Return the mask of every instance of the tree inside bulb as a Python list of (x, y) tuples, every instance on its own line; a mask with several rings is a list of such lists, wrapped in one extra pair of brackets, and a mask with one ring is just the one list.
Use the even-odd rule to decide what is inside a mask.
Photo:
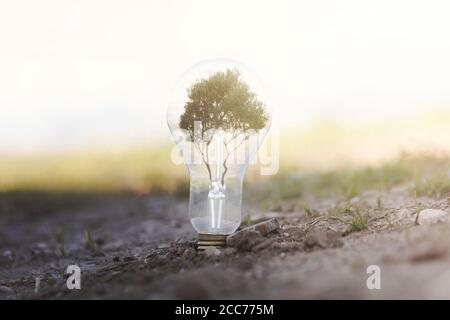
[[(264, 104), (246, 81), (237, 66), (213, 71), (209, 70), (201, 77), (191, 77), (194, 81), (184, 83), (184, 92), (188, 94), (177, 99), (168, 113), (168, 121), (173, 135), (183, 139), (176, 140), (190, 173), (190, 196), (189, 213), (192, 224), (200, 235), (219, 236), (225, 236), (231, 234), (239, 227), (241, 220), (242, 186), (245, 173), (251, 159), (258, 149), (268, 129), (270, 121)], [(219, 238), (207, 237), (208, 241), (214, 242)]]

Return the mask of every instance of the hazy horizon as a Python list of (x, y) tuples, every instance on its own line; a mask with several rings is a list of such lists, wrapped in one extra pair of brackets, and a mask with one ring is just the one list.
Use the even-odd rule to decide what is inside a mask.
[(134, 1), (126, 2), (66, 0), (3, 2), (0, 8), (0, 153), (35, 153), (105, 146), (125, 147), (150, 142), (170, 140), (166, 123), (166, 110), (170, 89), (181, 73), (197, 62), (213, 58), (227, 58), (239, 61), (253, 70), (264, 80), (274, 102), (271, 107), (282, 128), (295, 128), (325, 118), (383, 121), (387, 119), (435, 109), (450, 110), (450, 39), (447, 35), (450, 25), (447, 14), (450, 4), (442, 1), (401, 1), (335, 1), (327, 0), (311, 2), (283, 1), (274, 6), (272, 1), (221, 2), (217, 1)]

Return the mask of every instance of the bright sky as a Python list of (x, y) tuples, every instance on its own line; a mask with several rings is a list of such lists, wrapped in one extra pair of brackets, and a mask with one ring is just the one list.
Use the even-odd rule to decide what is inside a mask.
[(305, 1), (177, 1), (17, 0), (0, 2), (0, 152), (36, 152), (106, 144), (132, 144), (169, 137), (165, 117), (170, 88), (184, 70), (201, 60), (223, 57), (239, 61), (256, 71), (270, 89), (275, 105), (271, 105), (283, 127), (294, 126), (317, 115), (348, 117), (386, 116), (392, 113), (408, 112), (417, 108), (450, 108), (450, 3), (446, 1), (379, 0), (375, 1), (341, 1), (327, 0)]

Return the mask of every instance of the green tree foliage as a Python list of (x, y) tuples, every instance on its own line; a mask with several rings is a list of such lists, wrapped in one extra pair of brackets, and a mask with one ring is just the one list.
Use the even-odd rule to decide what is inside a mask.
[[(210, 139), (204, 134), (212, 129), (218, 129), (230, 132), (237, 132), (246, 134), (250, 130), (258, 130), (264, 128), (268, 120), (268, 118), (264, 110), (264, 105), (251, 90), (247, 84), (241, 80), (239, 71), (235, 69), (229, 69), (223, 72), (221, 71), (215, 73), (206, 79), (202, 79), (193, 84), (188, 90), (188, 100), (185, 105), (185, 112), (180, 116), (179, 127), (187, 131), (191, 140), (194, 141), (196, 134), (200, 134), (201, 139)], [(201, 122), (201, 132), (197, 133), (193, 131), (195, 122)]]
[[(216, 131), (221, 130), (228, 133), (228, 139), (223, 139), (224, 148), (226, 153), (223, 161), (222, 184), (224, 183), (225, 174), (228, 170), (227, 161), (230, 155), (241, 145), (249, 139), (250, 135), (265, 127), (269, 118), (264, 109), (265, 105), (258, 99), (256, 94), (250, 89), (247, 83), (243, 82), (237, 69), (228, 69), (224, 71), (219, 71), (206, 78), (195, 82), (188, 90), (188, 99), (185, 105), (184, 113), (180, 116), (179, 127), (186, 130), (188, 140), (194, 143), (199, 151), (212, 181), (211, 169), (208, 162), (209, 146)], [(231, 149), (232, 142), (237, 144)]]

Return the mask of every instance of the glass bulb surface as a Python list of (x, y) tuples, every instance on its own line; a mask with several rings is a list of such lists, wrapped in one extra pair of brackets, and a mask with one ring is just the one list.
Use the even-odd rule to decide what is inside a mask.
[(174, 140), (189, 171), (190, 177), (190, 193), (189, 214), (192, 225), (199, 234), (228, 235), (234, 232), (239, 226), (241, 222), (242, 193), (243, 179), (250, 162), (254, 157), (270, 127), (270, 115), (267, 108), (265, 94), (261, 81), (251, 72), (241, 64), (230, 60), (208, 60), (193, 66), (182, 75), (173, 89), (167, 114), (168, 124)]

